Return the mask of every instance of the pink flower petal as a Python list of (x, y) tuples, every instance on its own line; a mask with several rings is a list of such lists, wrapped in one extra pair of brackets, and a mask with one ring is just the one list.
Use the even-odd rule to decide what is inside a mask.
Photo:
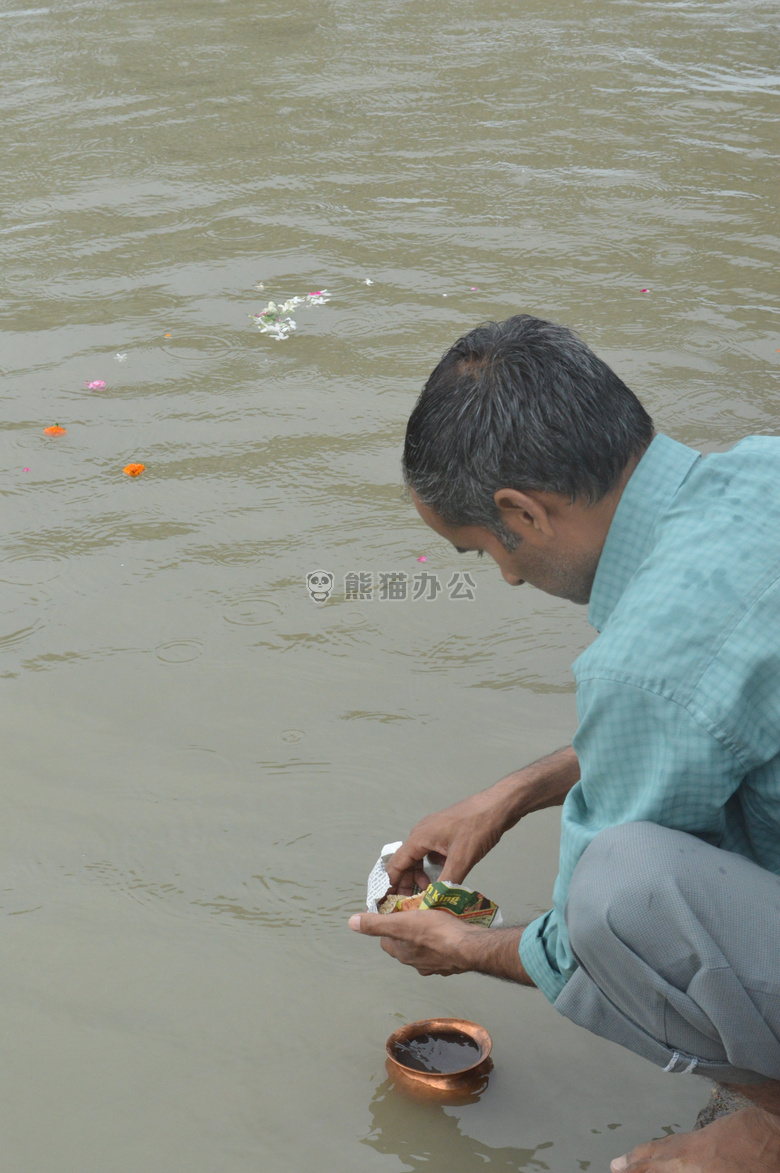
[(106, 389), (107, 385), (106, 381), (102, 380), (95, 380), (90, 382), (85, 382), (86, 389), (95, 390), (102, 390)]
[(419, 562), (427, 562), (427, 557), (425, 556), (421, 556), (416, 560)]

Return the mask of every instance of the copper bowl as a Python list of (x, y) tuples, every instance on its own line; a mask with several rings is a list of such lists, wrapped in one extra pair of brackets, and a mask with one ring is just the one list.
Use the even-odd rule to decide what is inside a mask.
[[(463, 1103), (477, 1098), (487, 1085), (487, 1077), (493, 1066), (491, 1058), (492, 1040), (488, 1032), (478, 1024), (457, 1018), (436, 1018), (410, 1023), (393, 1032), (386, 1042), (388, 1074), (401, 1089), (417, 1098), (432, 1099), (442, 1103)], [(421, 1071), (405, 1066), (396, 1056), (395, 1049), (397, 1045), (424, 1034), (436, 1034), (445, 1031), (460, 1031), (474, 1041), (479, 1049), (478, 1057), (470, 1064), (453, 1072), (442, 1073)]]

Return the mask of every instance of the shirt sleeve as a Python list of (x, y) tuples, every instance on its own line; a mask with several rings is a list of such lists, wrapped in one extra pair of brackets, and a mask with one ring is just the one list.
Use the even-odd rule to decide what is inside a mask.
[[(573, 743), (580, 764), (581, 778), (566, 798), (562, 811), (559, 874), (554, 888), (554, 908), (525, 928), (520, 944), (520, 956), (526, 970), (550, 1001), (554, 1001), (577, 966), (566, 931), (565, 910), (570, 880), (581, 854), (601, 830), (625, 823), (647, 821), (695, 835), (721, 847), (726, 830), (726, 806), (741, 783), (746, 768), (719, 738), (717, 729), (702, 722), (679, 703), (641, 685), (611, 679), (591, 678), (578, 682), (577, 701), (579, 724)], [(730, 850), (740, 850), (739, 842), (729, 842)], [(733, 824), (736, 812), (732, 804), (730, 818)]]

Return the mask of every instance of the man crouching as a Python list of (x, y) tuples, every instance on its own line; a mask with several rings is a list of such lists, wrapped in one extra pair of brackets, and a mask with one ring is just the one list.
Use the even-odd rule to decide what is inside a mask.
[(422, 858), (433, 851), (446, 860), (442, 878), (457, 883), (522, 817), (547, 806), (562, 805), (559, 871), (550, 911), (525, 927), (499, 930), (467, 926), (442, 913), (353, 916), (350, 927), (381, 938), (384, 950), (423, 974), (481, 972), (539, 988), (563, 1015), (674, 1073), (696, 1073), (715, 1081), (726, 1113), (697, 1131), (644, 1145), (612, 1162), (613, 1173), (777, 1173), (780, 1166), (780, 438), (750, 436), (726, 453), (705, 456), (657, 432), (634, 393), (570, 329), (525, 315), (475, 328), (449, 350), (431, 375), (409, 419), (403, 469), (416, 509), (428, 525), (461, 552), (488, 553), (511, 586), (526, 584), (588, 606), (588, 619), (599, 635), (574, 664), (579, 724), (572, 746), (510, 775), (487, 790), (419, 821), (387, 867), (397, 892), (425, 882)]

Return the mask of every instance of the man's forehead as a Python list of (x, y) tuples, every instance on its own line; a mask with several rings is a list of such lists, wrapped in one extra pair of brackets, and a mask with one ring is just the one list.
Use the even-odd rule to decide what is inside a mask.
[(414, 505), (422, 519), (436, 532), (452, 541), (451, 534), (458, 531), (458, 527), (454, 527), (445, 522), (432, 508), (424, 504), (413, 489), (411, 489), (411, 494)]
[(433, 509), (421, 502), (415, 491), (411, 488), (411, 494), (413, 502), (422, 519), (437, 533), (452, 543), (459, 551), (478, 548), (485, 533), (478, 526), (454, 526), (444, 521)]
[(423, 520), (430, 526), (438, 532), (442, 532), (441, 529), (445, 524), (435, 511), (423, 503), (413, 488), (410, 491), (413, 503), (417, 511)]

